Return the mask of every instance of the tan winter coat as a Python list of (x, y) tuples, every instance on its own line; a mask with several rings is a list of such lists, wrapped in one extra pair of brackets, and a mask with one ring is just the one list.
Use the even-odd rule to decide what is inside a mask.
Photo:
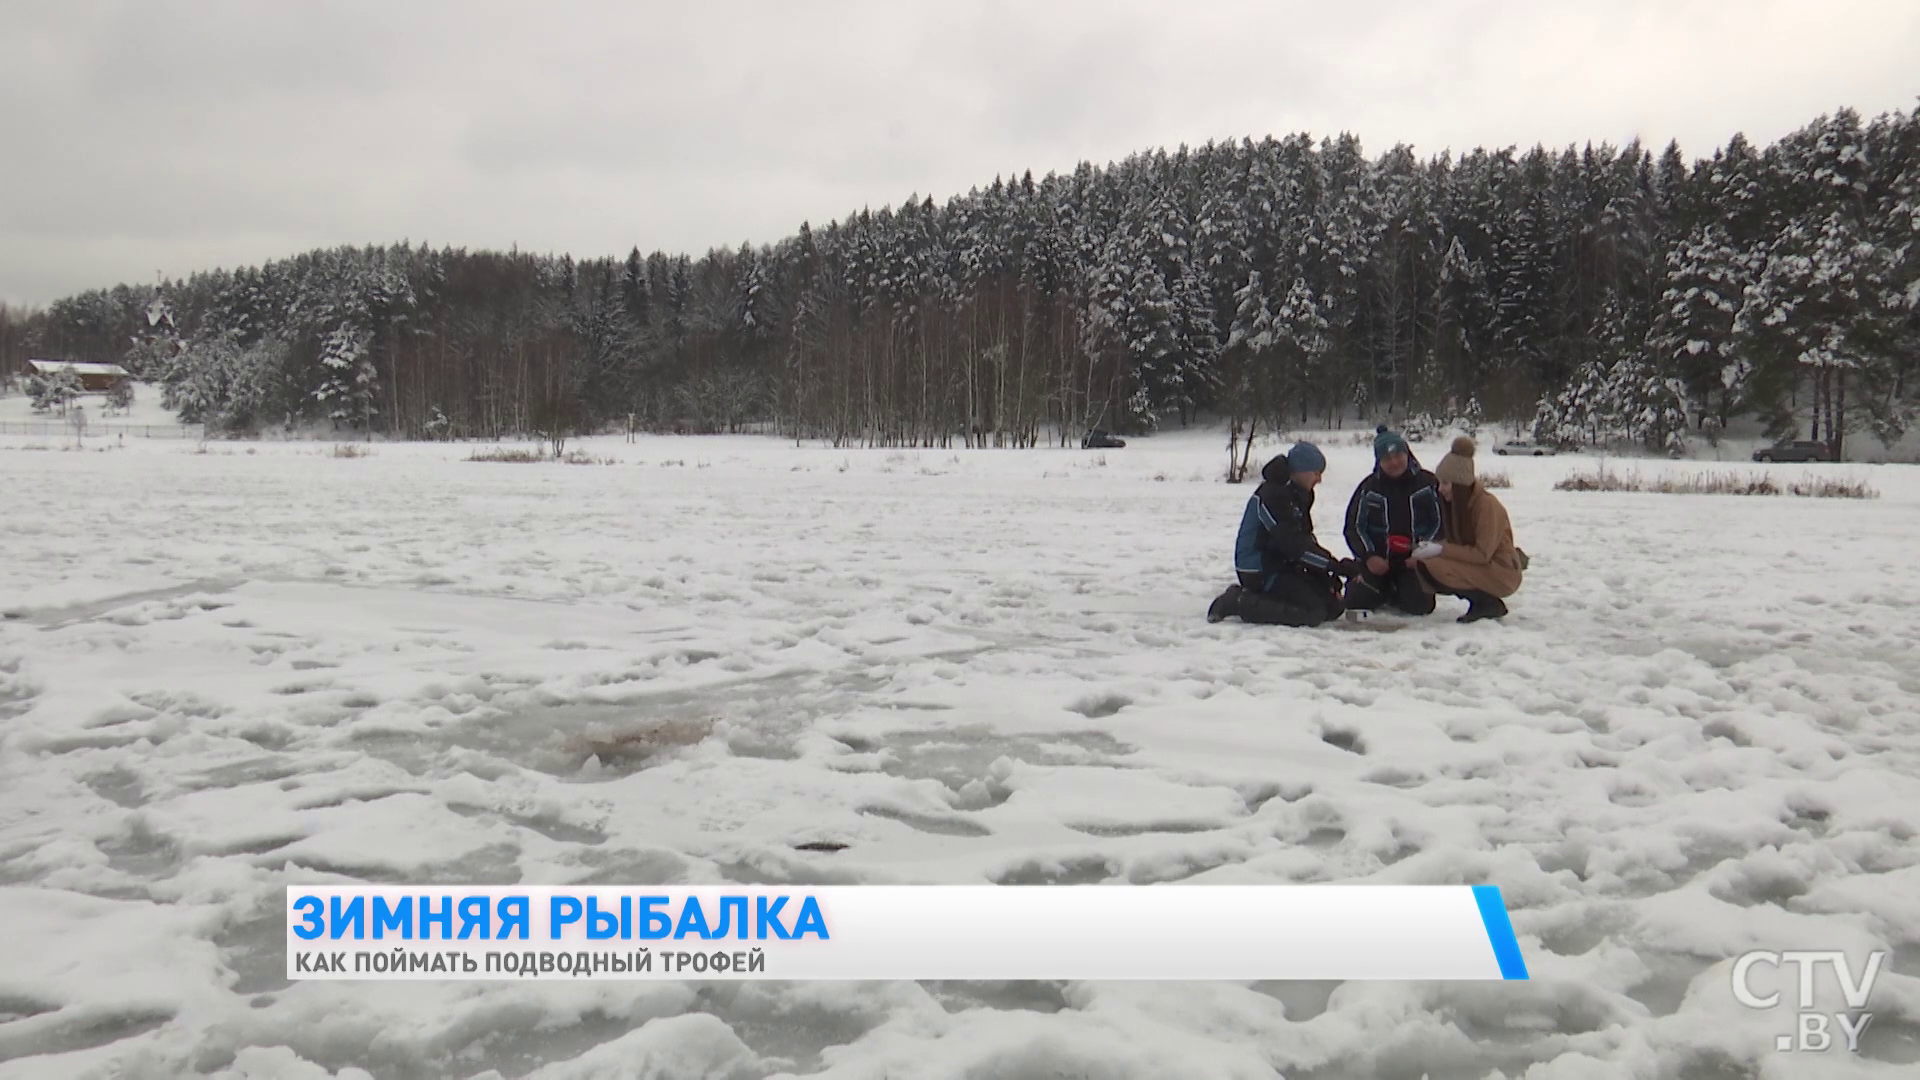
[(1452, 535), (1451, 514), (1442, 515), (1449, 527), (1442, 532), (1443, 554), (1422, 563), (1435, 581), (1450, 589), (1461, 591), (1482, 591), (1503, 599), (1517, 592), (1522, 582), (1521, 564), (1508, 513), (1498, 499), (1482, 487), (1475, 485), (1466, 507), (1471, 519), (1474, 542), (1470, 545), (1455, 542)]

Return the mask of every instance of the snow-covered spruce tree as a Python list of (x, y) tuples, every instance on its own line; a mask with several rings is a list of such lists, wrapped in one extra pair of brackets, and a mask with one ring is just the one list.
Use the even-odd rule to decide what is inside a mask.
[(1119, 326), (1131, 373), (1132, 392), (1127, 401), (1128, 422), (1135, 430), (1150, 431), (1157, 428), (1161, 406), (1178, 407), (1185, 382), (1184, 361), (1178, 343), (1177, 307), (1157, 267), (1135, 265), (1131, 269), (1125, 299), (1125, 311)]
[(1578, 363), (1563, 389), (1543, 395), (1536, 415), (1535, 434), (1540, 440), (1562, 447), (1611, 444), (1620, 440), (1619, 421), (1623, 409), (1616, 397), (1618, 386), (1614, 369), (1625, 353), (1617, 313), (1617, 297), (1609, 297), (1607, 307), (1590, 325), (1581, 345), (1585, 358)]
[(1450, 428), (1450, 423), (1445, 416), (1425, 409), (1419, 409), (1405, 413), (1397, 423), (1398, 430), (1411, 442), (1419, 443), (1444, 436)]
[(1593, 332), (1607, 369), (1597, 417), (1603, 440), (1635, 445), (1678, 456), (1687, 450), (1689, 417), (1684, 384), (1645, 350), (1644, 343), (1649, 333), (1639, 314), (1645, 308), (1618, 294), (1609, 297)]
[(1717, 432), (1744, 406), (1751, 363), (1739, 354), (1733, 328), (1747, 289), (1757, 277), (1765, 256), (1736, 248), (1724, 226), (1712, 223), (1699, 227), (1667, 253), (1665, 283), (1647, 338), (1647, 349), (1666, 376), (1679, 379), (1704, 427), (1711, 425)]
[(1431, 398), (1423, 403), (1430, 405), (1463, 394), (1477, 399), (1483, 387), (1482, 366), (1491, 335), (1493, 305), (1482, 264), (1468, 253), (1465, 240), (1459, 235), (1451, 235), (1440, 263), (1433, 302), (1431, 355), (1436, 383), (1430, 390)]
[(1545, 444), (1562, 448), (1597, 444), (1601, 439), (1601, 430), (1612, 411), (1606, 399), (1609, 391), (1607, 366), (1599, 360), (1591, 360), (1582, 365), (1571, 382), (1559, 391), (1542, 396), (1538, 404), (1532, 432), (1535, 439)]
[(1512, 389), (1531, 386), (1549, 390), (1558, 383), (1548, 365), (1554, 338), (1552, 334), (1554, 273), (1551, 256), (1552, 230), (1549, 201), (1545, 190), (1533, 189), (1510, 161), (1503, 173), (1507, 211), (1492, 228), (1495, 244), (1488, 284), (1493, 303), (1491, 340), (1498, 365), (1485, 373), (1503, 398), (1510, 398)]
[(1318, 390), (1323, 401), (1328, 390), (1338, 396), (1340, 387), (1326, 388), (1323, 379), (1325, 361), (1332, 349), (1332, 330), (1329, 319), (1323, 312), (1323, 297), (1316, 297), (1303, 278), (1296, 278), (1274, 312), (1271, 355), (1277, 367), (1277, 382), (1283, 398), (1289, 405), (1288, 416), (1297, 414), (1304, 423)]
[(1172, 389), (1179, 377), (1173, 298), (1160, 266), (1167, 248), (1158, 229), (1146, 220), (1145, 206), (1135, 205), (1124, 215), (1119, 213), (1117, 185), (1100, 182), (1089, 172), (1074, 179), (1087, 185), (1088, 210), (1073, 217), (1070, 240), (1084, 267), (1072, 297), (1078, 313), (1074, 331), (1086, 368), (1084, 400), (1062, 416), (1074, 430), (1093, 427), (1142, 432), (1154, 426), (1156, 398)]
[(148, 378), (159, 383), (161, 390), (161, 404), (167, 409), (176, 413), (182, 423), (202, 423), (204, 414), (219, 407), (219, 403), (210, 400), (202, 391), (203, 382), (198, 371), (206, 361), (204, 353), (193, 348), (194, 343), (181, 342), (180, 347), (163, 356), (156, 356), (147, 368)]
[(1180, 190), (1181, 171), (1192, 167), (1183, 152), (1160, 167), (1166, 178), (1155, 190), (1147, 204), (1142, 264), (1153, 266), (1168, 298), (1170, 351), (1149, 367), (1142, 382), (1151, 388), (1148, 407), (1156, 412), (1177, 412), (1184, 423), (1189, 419), (1205, 394), (1220, 345), (1214, 325), (1214, 301), (1205, 269), (1195, 263), (1194, 228)]
[(122, 364), (136, 377), (156, 382), (162, 377), (168, 365), (181, 348), (180, 334), (174, 307), (164, 291), (156, 290), (145, 309), (143, 323), (122, 360)]
[(1430, 353), (1419, 360), (1411, 373), (1406, 392), (1401, 402), (1399, 428), (1404, 433), (1415, 417), (1426, 416), (1446, 416), (1451, 414), (1452, 396), (1451, 382), (1438, 358)]
[(1269, 377), (1270, 359), (1275, 339), (1274, 321), (1261, 273), (1252, 270), (1244, 283), (1234, 293), (1236, 307), (1228, 338), (1221, 356), (1217, 383), (1222, 409), (1229, 419), (1230, 429), (1228, 482), (1237, 483), (1244, 479), (1250, 465), (1250, 453), (1261, 423), (1274, 409)]
[(1681, 380), (1665, 375), (1638, 353), (1617, 360), (1609, 370), (1604, 398), (1607, 403), (1609, 430), (1620, 440), (1677, 456), (1688, 450), (1688, 419), (1686, 395)]
[(268, 416), (276, 395), (276, 382), (282, 375), (288, 352), (286, 343), (272, 336), (244, 345), (232, 334), (215, 334), (191, 339), (168, 364), (163, 374), (163, 405), (177, 413), (183, 422), (204, 424), (209, 432), (235, 433), (251, 429)]
[(764, 389), (755, 376), (769, 361), (785, 319), (772, 280), (772, 255), (743, 244), (739, 250), (735, 270), (738, 344), (734, 367), (726, 384), (723, 409), (728, 429), (732, 430), (758, 412)]
[(1373, 168), (1368, 187), (1369, 203), (1364, 214), (1368, 252), (1357, 268), (1366, 284), (1360, 295), (1362, 332), (1355, 336), (1372, 357), (1373, 403), (1376, 412), (1393, 413), (1424, 404), (1414, 387), (1434, 364), (1431, 331), (1433, 279), (1446, 248), (1444, 227), (1432, 208), (1429, 186), (1411, 148), (1403, 144), (1390, 149)]
[(1403, 376), (1402, 360), (1383, 324), (1376, 320), (1372, 336), (1364, 325), (1366, 270), (1374, 258), (1382, 230), (1382, 205), (1377, 185), (1378, 173), (1366, 159), (1357, 136), (1345, 132), (1336, 138), (1322, 138), (1315, 159), (1315, 179), (1321, 191), (1310, 205), (1314, 225), (1296, 232), (1302, 239), (1301, 275), (1312, 299), (1313, 343), (1302, 340), (1307, 393), (1303, 397), (1320, 406), (1324, 423), (1337, 427), (1348, 409), (1365, 416), (1382, 399), (1390, 405)]
[(1874, 378), (1869, 381), (1869, 412), (1875, 435), (1889, 447), (1910, 430), (1920, 409), (1920, 109), (1877, 118), (1865, 134), (1877, 175), (1871, 231), (1878, 247), (1890, 253), (1891, 263), (1878, 287), (1886, 318), (1883, 328), (1892, 362), (1874, 369)]
[(81, 380), (71, 367), (61, 367), (49, 373), (32, 376), (27, 381), (27, 390), (32, 411), (40, 413), (52, 413), (64, 416), (72, 402), (85, 390)]
[[(1736, 319), (1736, 330), (1752, 348), (1757, 367), (1755, 400), (1770, 417), (1776, 435), (1796, 430), (1799, 425), (1788, 404), (1796, 399), (1806, 404), (1809, 437), (1825, 441), (1836, 459), (1844, 455), (1846, 435), (1868, 425), (1886, 438), (1905, 431), (1906, 420), (1900, 385), (1916, 343), (1902, 264), (1906, 255), (1886, 226), (1888, 208), (1898, 205), (1902, 166), (1893, 122), (1882, 122), (1863, 132), (1856, 114), (1843, 109), (1782, 140), (1767, 156), (1778, 187), (1797, 197), (1797, 206), (1783, 202), (1778, 233), (1769, 245), (1766, 264)], [(1888, 150), (1877, 161), (1873, 141)]]
[(1132, 276), (1128, 296), (1128, 311), (1122, 325), (1133, 373), (1133, 391), (1126, 409), (1131, 421), (1140, 431), (1157, 429), (1162, 408), (1178, 408), (1183, 400), (1186, 379), (1185, 362), (1178, 343), (1177, 307), (1158, 270), (1139, 266)]
[[(1792, 420), (1779, 404), (1802, 380), (1810, 386), (1808, 437), (1826, 442), (1836, 460), (1843, 456), (1845, 435), (1856, 428), (1880, 396), (1874, 392), (1897, 381), (1903, 343), (1899, 323), (1905, 313), (1896, 305), (1895, 254), (1862, 237), (1844, 215), (1833, 211), (1818, 220), (1794, 220), (1774, 244), (1759, 282), (1749, 289), (1736, 320), (1736, 333), (1768, 369), (1760, 390), (1773, 399), (1776, 433)], [(1888, 436), (1903, 428), (1899, 414), (1885, 415)]]
[(608, 267), (594, 267), (591, 272), (594, 284), (581, 286), (571, 318), (573, 339), (577, 342), (588, 381), (600, 391), (589, 399), (589, 426), (598, 427), (624, 416), (625, 403), (631, 399), (629, 358), (631, 346), (630, 330), (619, 283)]
[(321, 342), (319, 361), (324, 371), (323, 381), (312, 393), (336, 428), (371, 423), (376, 378), (370, 354), (373, 336), (371, 330), (343, 323), (327, 332)]
[(1469, 395), (1464, 403), (1452, 414), (1450, 426), (1471, 436), (1477, 437), (1485, 423), (1485, 414), (1477, 395)]

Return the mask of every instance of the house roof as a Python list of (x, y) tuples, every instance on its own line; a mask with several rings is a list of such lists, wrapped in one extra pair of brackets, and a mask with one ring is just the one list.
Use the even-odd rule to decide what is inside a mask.
[(121, 366), (116, 364), (33, 359), (28, 362), (36, 371), (45, 374), (69, 368), (79, 375), (110, 376), (123, 377), (130, 376), (130, 372)]

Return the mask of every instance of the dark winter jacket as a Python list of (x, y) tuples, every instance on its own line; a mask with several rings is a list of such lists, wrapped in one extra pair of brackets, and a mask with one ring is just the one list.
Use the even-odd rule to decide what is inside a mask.
[(1263, 482), (1247, 502), (1236, 540), (1235, 565), (1243, 586), (1266, 591), (1280, 572), (1292, 570), (1330, 579), (1337, 560), (1315, 540), (1311, 511), (1314, 501), (1313, 493), (1292, 483), (1286, 457), (1280, 454), (1266, 464), (1262, 472)]
[(1389, 557), (1388, 537), (1394, 535), (1410, 537), (1414, 546), (1438, 538), (1442, 527), (1442, 507), (1435, 477), (1409, 455), (1408, 469), (1397, 479), (1388, 477), (1377, 468), (1356, 487), (1347, 509), (1344, 537), (1355, 558), (1363, 560), (1371, 556)]

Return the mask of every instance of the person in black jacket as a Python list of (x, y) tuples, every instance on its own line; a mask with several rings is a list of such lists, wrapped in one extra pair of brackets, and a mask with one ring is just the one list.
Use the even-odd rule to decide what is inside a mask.
[(1424, 588), (1408, 560), (1414, 549), (1439, 537), (1442, 520), (1442, 505), (1435, 477), (1415, 460), (1404, 438), (1381, 425), (1374, 440), (1376, 467), (1356, 488), (1347, 509), (1344, 535), (1359, 570), (1349, 581), (1343, 599), (1348, 609), (1371, 610), (1387, 604), (1409, 615), (1424, 616), (1435, 610), (1435, 596)]
[(1214, 600), (1207, 613), (1208, 622), (1218, 622), (1230, 616), (1252, 623), (1311, 627), (1339, 617), (1343, 612), (1338, 574), (1352, 571), (1351, 561), (1338, 560), (1316, 541), (1311, 516), (1314, 487), (1320, 482), (1326, 465), (1324, 454), (1311, 443), (1302, 442), (1268, 462), (1262, 469), (1263, 482), (1247, 502), (1236, 539), (1235, 566), (1238, 581)]

